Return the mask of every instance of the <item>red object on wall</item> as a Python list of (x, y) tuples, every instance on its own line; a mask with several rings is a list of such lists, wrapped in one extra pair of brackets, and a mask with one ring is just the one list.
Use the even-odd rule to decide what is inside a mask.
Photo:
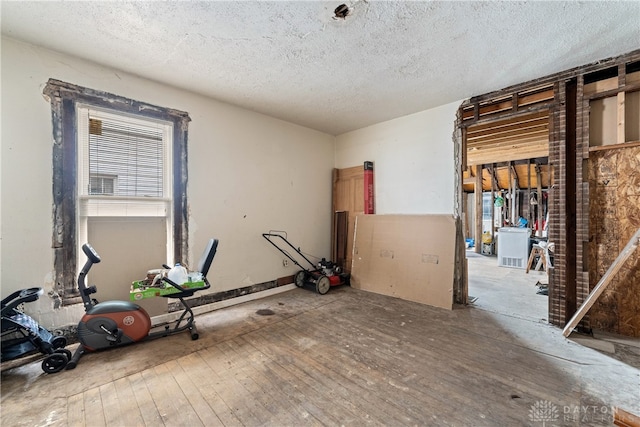
[(373, 162), (369, 161), (365, 161), (364, 164), (364, 214), (375, 214), (374, 184), (374, 166)]

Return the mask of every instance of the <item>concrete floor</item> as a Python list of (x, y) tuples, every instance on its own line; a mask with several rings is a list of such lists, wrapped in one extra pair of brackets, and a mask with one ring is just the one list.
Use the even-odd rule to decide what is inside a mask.
[[(548, 277), (544, 271), (530, 271), (526, 273), (524, 269), (509, 268), (498, 266), (497, 257), (477, 254), (472, 248), (466, 251), (468, 264), (470, 305), (475, 308), (502, 316), (508, 316), (536, 323), (548, 324), (548, 296), (537, 294), (538, 288), (537, 283), (548, 284)], [(585, 335), (574, 332), (569, 336), (570, 340), (581, 345), (595, 350), (612, 358), (623, 362), (630, 366), (640, 369), (640, 339), (622, 336), (602, 331), (594, 330), (592, 335)]]
[(474, 307), (500, 314), (544, 323), (548, 322), (548, 296), (537, 294), (538, 288), (537, 283), (549, 283), (545, 271), (530, 271), (526, 274), (525, 269), (510, 268), (498, 266), (497, 256), (488, 256), (477, 254), (471, 249), (466, 251), (468, 263), (469, 281), (469, 289), (468, 293)]

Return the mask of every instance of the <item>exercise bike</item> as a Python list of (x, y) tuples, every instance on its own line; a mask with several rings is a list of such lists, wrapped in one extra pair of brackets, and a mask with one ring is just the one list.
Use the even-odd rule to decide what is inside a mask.
[[(188, 330), (192, 340), (196, 340), (200, 337), (195, 326), (194, 313), (184, 299), (191, 296), (196, 292), (210, 288), (210, 284), (206, 277), (217, 250), (218, 239), (210, 239), (197, 267), (197, 272), (201, 273), (204, 286), (195, 288), (186, 288), (164, 276), (160, 279), (168, 285), (174, 288), (177, 292), (160, 296), (178, 299), (184, 308), (183, 312), (172, 328), (170, 324), (165, 325), (163, 330), (151, 332), (152, 326), (150, 317), (145, 309), (132, 302), (126, 301), (108, 301), (100, 303), (91, 298), (91, 294), (98, 292), (95, 285), (87, 286), (85, 282), (86, 276), (93, 265), (99, 263), (102, 259), (89, 243), (83, 244), (82, 249), (86, 256), (87, 260), (80, 272), (78, 278), (78, 288), (84, 304), (85, 312), (77, 327), (78, 337), (80, 344), (67, 364), (65, 369), (74, 369), (85, 352), (91, 352), (126, 345), (144, 340), (167, 336)], [(166, 264), (162, 267), (169, 268)]]

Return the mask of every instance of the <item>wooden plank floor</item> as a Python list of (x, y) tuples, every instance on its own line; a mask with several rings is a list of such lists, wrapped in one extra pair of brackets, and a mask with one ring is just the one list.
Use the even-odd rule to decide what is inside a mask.
[[(85, 356), (75, 370), (46, 376), (37, 362), (2, 372), (1, 419), (2, 426), (297, 426), (424, 425), (493, 426), (542, 425), (530, 412), (536, 403), (547, 402), (558, 409), (554, 425), (610, 425), (610, 417), (570, 418), (564, 408), (620, 406), (631, 412), (640, 413), (640, 370), (563, 338), (560, 330), (545, 324), (470, 307), (462, 307), (449, 311), (347, 288), (334, 288), (324, 297), (302, 288), (198, 316), (200, 339), (192, 342), (187, 333)], [(259, 309), (273, 310), (273, 316), (257, 315)]]

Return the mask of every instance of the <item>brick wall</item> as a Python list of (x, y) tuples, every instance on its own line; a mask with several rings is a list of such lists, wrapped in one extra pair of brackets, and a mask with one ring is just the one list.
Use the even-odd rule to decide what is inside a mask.
[(556, 106), (551, 110), (550, 119), (549, 164), (551, 169), (552, 179), (552, 187), (550, 191), (549, 220), (549, 241), (555, 242), (554, 259), (554, 266), (550, 269), (549, 282), (549, 323), (558, 326), (563, 326), (565, 322), (566, 252), (566, 243), (562, 232), (567, 229), (566, 218), (566, 208), (563, 202), (566, 197), (566, 162), (565, 131), (566, 114), (563, 106), (566, 101), (565, 85), (556, 82), (554, 89), (556, 96)]
[[(577, 75), (577, 101), (576, 114), (577, 118), (576, 125), (576, 158), (576, 172), (577, 206), (578, 210), (577, 221), (577, 234), (576, 239), (577, 243), (576, 288), (576, 297), (577, 307), (580, 307), (589, 294), (589, 255), (588, 251), (589, 235), (589, 180), (587, 163), (589, 155), (589, 112), (588, 101), (584, 101), (584, 75)], [(589, 318), (587, 314), (582, 320), (581, 327), (589, 328)]]

